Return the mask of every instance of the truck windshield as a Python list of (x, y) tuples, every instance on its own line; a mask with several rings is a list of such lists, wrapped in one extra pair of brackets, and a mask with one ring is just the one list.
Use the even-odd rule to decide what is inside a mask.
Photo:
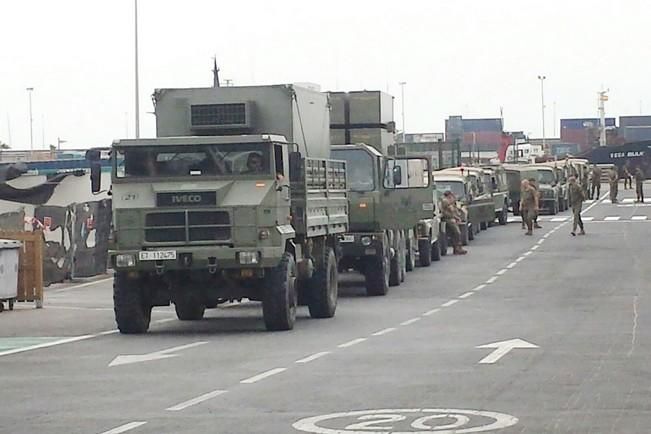
[(465, 193), (464, 184), (459, 181), (442, 181), (436, 180), (436, 189), (438, 192), (440, 197), (447, 191), (451, 191), (457, 198), (457, 199), (461, 200), (465, 199)]
[(345, 150), (332, 150), (332, 159), (346, 160), (347, 164), (347, 172), (348, 186), (351, 191), (366, 192), (375, 190), (374, 175), (374, 158), (366, 152), (362, 150), (347, 149)]
[(271, 174), (271, 145), (266, 143), (252, 144), (190, 145), (149, 147), (139, 146), (117, 148), (115, 154), (116, 159), (115, 164), (116, 176), (120, 178), (137, 177), (183, 177), (251, 175), (264, 176)]
[(555, 176), (552, 170), (540, 170), (536, 173), (538, 173), (538, 180), (540, 184), (554, 184), (555, 182)]

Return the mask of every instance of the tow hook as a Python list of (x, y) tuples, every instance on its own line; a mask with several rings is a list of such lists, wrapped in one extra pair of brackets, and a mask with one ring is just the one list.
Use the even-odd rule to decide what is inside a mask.
[(163, 261), (157, 261), (156, 260), (155, 265), (156, 274), (159, 275), (159, 276), (164, 274), (164, 266)]
[(215, 257), (209, 257), (208, 260), (208, 270), (209, 274), (213, 275), (216, 274), (217, 270), (217, 261)]

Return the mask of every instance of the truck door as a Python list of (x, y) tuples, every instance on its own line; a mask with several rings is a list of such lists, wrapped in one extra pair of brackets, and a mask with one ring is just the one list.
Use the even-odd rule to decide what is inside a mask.
[(386, 219), (391, 222), (400, 222), (400, 227), (410, 227), (416, 225), (422, 219), (432, 218), (434, 209), (430, 164), (426, 158), (398, 158), (386, 160), (383, 178), (384, 193), (382, 200), (390, 206), (383, 207), (386, 214)]

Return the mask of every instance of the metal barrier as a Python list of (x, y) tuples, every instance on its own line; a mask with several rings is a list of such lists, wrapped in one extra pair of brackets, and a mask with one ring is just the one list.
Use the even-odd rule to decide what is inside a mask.
[(18, 286), (17, 297), (16, 301), (21, 302), (34, 302), (37, 309), (43, 307), (43, 253), (44, 247), (42, 231), (38, 230), (31, 232), (0, 231), (0, 238), (16, 240), (22, 242), (22, 246), (20, 250), (19, 261)]

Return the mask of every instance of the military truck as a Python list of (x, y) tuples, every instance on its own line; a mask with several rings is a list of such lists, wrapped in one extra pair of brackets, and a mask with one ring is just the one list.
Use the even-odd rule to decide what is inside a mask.
[(540, 194), (539, 201), (539, 207), (540, 211), (544, 211), (554, 215), (558, 214), (559, 210), (559, 203), (561, 192), (561, 186), (557, 181), (556, 174), (553, 168), (542, 164), (531, 165), (536, 173), (537, 186)]
[(558, 192), (558, 209), (561, 213), (569, 208), (568, 199), (568, 182), (565, 168), (559, 165), (557, 161), (541, 163), (539, 164), (550, 167), (553, 169), (556, 179), (557, 186)]
[[(327, 97), (320, 93), (292, 85), (263, 86), (157, 90), (154, 95), (158, 139), (116, 140), (112, 146), (112, 187), (115, 247), (110, 256), (115, 273), (113, 298), (117, 325), (121, 333), (143, 333), (148, 330), (152, 307), (174, 304), (179, 320), (200, 320), (205, 310), (226, 302), (245, 298), (262, 302), (264, 322), (268, 331), (293, 329), (299, 295), (305, 301), (313, 318), (333, 317), (337, 306), (339, 237), (348, 231), (346, 162), (331, 160), (328, 125), (329, 110)], [(90, 151), (92, 191), (98, 190), (101, 172), (97, 171), (96, 152)]]
[(495, 217), (500, 225), (506, 225), (508, 220), (508, 209), (510, 201), (508, 184), (506, 172), (501, 165), (492, 165), (488, 166), (483, 166), (482, 168), (486, 177), (486, 184), (493, 199), (495, 213)]
[(480, 224), (482, 215), (486, 209), (492, 210), (492, 203), (487, 201), (474, 201), (472, 192), (473, 188), (471, 179), (464, 175), (445, 170), (433, 172), (433, 180), (440, 197), (447, 191), (451, 191), (456, 197), (459, 205), (463, 212), (464, 220), (459, 224), (459, 228), (461, 235), (461, 241), (463, 245), (467, 245), (469, 241), (473, 240)]
[(479, 233), (482, 230), (486, 230), (491, 223), (495, 221), (495, 212), (493, 200), (489, 189), (490, 185), (489, 179), (482, 169), (478, 167), (459, 167), (457, 168), (449, 168), (440, 172), (444, 172), (458, 174), (467, 178), (470, 182), (470, 189), (467, 198), (472, 226), (475, 234)]
[(408, 265), (414, 266), (416, 243), (414, 229), (421, 220), (433, 217), (433, 200), (428, 160), (420, 158), (394, 158), (385, 156), (374, 147), (366, 144), (332, 146), (332, 157), (346, 162), (348, 167), (349, 209), (350, 230), (342, 237), (340, 270), (354, 269), (365, 276), (367, 296), (386, 295), (390, 286), (397, 286), (404, 280)]
[(537, 174), (529, 165), (505, 164), (504, 167), (506, 173), (509, 190), (509, 195), (511, 199), (511, 207), (514, 215), (520, 215), (521, 182), (525, 179), (537, 178)]

